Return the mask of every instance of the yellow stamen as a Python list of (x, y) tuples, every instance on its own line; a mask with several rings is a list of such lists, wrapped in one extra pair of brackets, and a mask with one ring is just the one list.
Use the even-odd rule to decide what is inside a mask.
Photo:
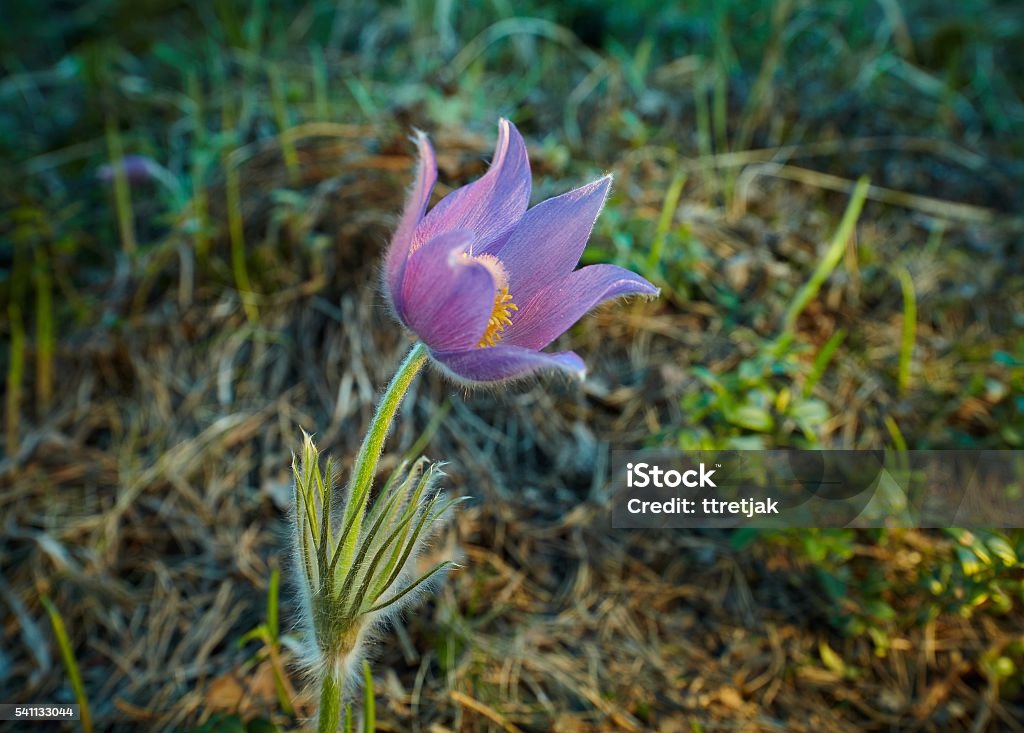
[(501, 287), (496, 294), (493, 309), (485, 331), (478, 345), (479, 348), (494, 346), (501, 340), (505, 327), (512, 324), (511, 313), (519, 310), (509, 293), (507, 287)]

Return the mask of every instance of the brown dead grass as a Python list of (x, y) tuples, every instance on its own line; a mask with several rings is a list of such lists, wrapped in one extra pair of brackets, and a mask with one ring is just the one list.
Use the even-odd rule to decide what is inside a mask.
[[(65, 676), (38, 601), (43, 592), (55, 598), (71, 636), (100, 729), (179, 729), (222, 709), (282, 718), (267, 663), (246, 664), (257, 647), (237, 648), (236, 640), (263, 620), (270, 570), (287, 566), (284, 514), (290, 497), (288, 465), (301, 428), (316, 432), (321, 449), (345, 460), (353, 455), (379, 389), (407, 346), (375, 291), (375, 268), (412, 161), (402, 134), (342, 128), (300, 141), (305, 190), (315, 190), (300, 217), (286, 221), (275, 244), (250, 249), (261, 321), (250, 325), (230, 284), (224, 240), (208, 273), (190, 282), (173, 238), (90, 295), (120, 323), (62, 334), (55, 409), (25, 422), (20, 450), (0, 463), (4, 616), (2, 699), (65, 700)], [(393, 467), (443, 404), (452, 411), (430, 439), (427, 455), (451, 461), (448, 485), (477, 501), (459, 515), (449, 539), (466, 564), (375, 649), (379, 729), (398, 731), (1021, 731), (1024, 706), (1001, 698), (980, 657), (1024, 633), (1020, 617), (974, 624), (950, 616), (905, 632), (881, 658), (869, 640), (832, 633), (813, 577), (774, 550), (734, 553), (720, 533), (611, 531), (603, 478), (610, 447), (634, 446), (688, 424), (678, 398), (698, 386), (685, 369), (693, 364), (728, 370), (736, 356), (710, 357), (701, 347), (710, 338), (727, 339), (732, 327), (709, 302), (666, 300), (614, 307), (589, 318), (564, 341), (585, 356), (593, 374), (583, 387), (557, 382), (465, 396), (431, 372), (412, 388), (381, 469)], [(820, 344), (838, 324), (850, 329), (863, 349), (841, 355), (820, 390), (836, 411), (824, 440), (852, 448), (888, 442), (883, 416), (897, 415), (907, 435), (935, 437), (958, 421), (985, 433), (999, 404), (961, 400), (963, 380), (992, 368), (963, 356), (977, 343), (1013, 345), (1005, 313), (1024, 310), (1018, 274), (1006, 268), (1014, 224), (949, 223), (941, 252), (902, 254), (900, 243), (920, 241), (921, 222), (914, 210), (870, 206), (859, 234), (883, 262), (905, 255), (921, 286), (917, 388), (903, 399), (895, 394), (894, 363), (900, 327), (898, 290), (852, 269), (832, 278), (801, 322), (802, 339)], [(712, 281), (764, 306), (747, 326), (767, 335), (831, 232), (843, 199), (802, 182), (760, 181), (750, 185), (742, 210), (723, 216), (696, 174), (679, 213), (709, 249)], [(268, 193), (288, 179), (275, 149), (247, 155), (242, 178), (248, 240), (266, 243)], [(616, 186), (635, 216), (655, 220), (671, 167), (652, 163), (623, 166)], [(487, 141), (452, 132), (435, 140), (445, 182), (478, 174)], [(950, 280), (992, 295), (970, 299), (950, 295)], [(329, 236), (320, 254), (300, 251), (315, 231)], [(295, 695), (299, 721), (313, 712), (309, 695)], [(222, 191), (213, 191), (212, 218), (223, 220)], [(909, 532), (907, 542), (932, 543), (938, 539)], [(286, 593), (281, 618), (295, 618)], [(828, 665), (824, 644), (843, 662)]]

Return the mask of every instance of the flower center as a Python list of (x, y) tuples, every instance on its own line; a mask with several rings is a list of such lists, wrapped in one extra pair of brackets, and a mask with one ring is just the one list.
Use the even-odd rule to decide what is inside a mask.
[(485, 331), (477, 346), (479, 348), (494, 346), (501, 340), (503, 331), (512, 323), (511, 313), (519, 310), (509, 292), (507, 273), (502, 263), (494, 256), (490, 254), (473, 255), (469, 252), (464, 252), (461, 256), (467, 259), (471, 259), (487, 268), (494, 280), (496, 288), (496, 292), (492, 309)]
[(504, 329), (511, 324), (511, 313), (518, 310), (510, 295), (507, 287), (501, 287), (496, 293), (492, 312), (485, 331), (479, 343), (478, 348), (494, 346), (501, 340)]

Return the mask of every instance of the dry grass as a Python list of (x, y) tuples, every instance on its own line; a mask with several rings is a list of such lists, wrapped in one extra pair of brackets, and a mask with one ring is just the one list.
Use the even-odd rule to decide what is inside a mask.
[[(439, 408), (451, 413), (429, 438), (427, 454), (451, 461), (449, 486), (477, 498), (448, 537), (466, 565), (376, 649), (377, 715), (381, 731), (559, 731), (1021, 731), (1022, 701), (1002, 699), (981, 658), (1024, 634), (1019, 616), (973, 623), (947, 616), (901, 633), (883, 658), (867, 638), (842, 638), (831, 631), (812, 575), (775, 548), (736, 553), (721, 533), (612, 531), (603, 480), (610, 447), (637, 446), (688, 426), (679, 397), (700, 387), (686, 367), (732, 368), (744, 346), (731, 335), (741, 326), (768, 337), (826, 241), (843, 201), (816, 188), (820, 180), (746, 182), (740, 207), (729, 214), (715, 205), (704, 166), (696, 166), (677, 215), (707, 247), (706, 282), (754, 304), (739, 325), (702, 297), (617, 306), (591, 317), (566, 340), (586, 357), (593, 374), (583, 387), (557, 383), (465, 396), (430, 373), (413, 387), (381, 468), (386, 471), (414, 444)], [(371, 284), (411, 160), (402, 133), (332, 125), (296, 135), (305, 201), (295, 217), (275, 222), (267, 196), (289, 176), (273, 145), (240, 154), (244, 221), (257, 285), (259, 322), (251, 323), (225, 269), (196, 277), (180, 240), (170, 239), (88, 294), (117, 324), (64, 332), (58, 348), (55, 408), (22, 425), (20, 449), (0, 464), (2, 596), (6, 606), (0, 699), (53, 700), (66, 696), (63, 668), (47, 641), (39, 595), (49, 594), (64, 614), (99, 729), (181, 728), (223, 708), (281, 718), (268, 665), (247, 663), (257, 647), (237, 648), (236, 640), (263, 620), (268, 578), (285, 563), (284, 514), (290, 497), (288, 465), (301, 428), (317, 432), (321, 450), (351, 458), (376, 396), (406, 346)], [(914, 389), (903, 398), (895, 390), (901, 306), (896, 286), (879, 287), (854, 254), (800, 320), (801, 339), (819, 345), (839, 325), (861, 346), (842, 353), (819, 390), (835, 410), (823, 439), (846, 447), (887, 443), (884, 416), (895, 415), (906, 435), (940, 437), (951, 423), (986, 432), (998, 404), (961, 396), (963, 381), (992, 368), (963, 356), (979, 343), (1014, 348), (1007, 312), (1024, 311), (1020, 273), (1008, 268), (1016, 222), (965, 216), (947, 223), (940, 251), (911, 249), (931, 213), (909, 200), (910, 209), (871, 206), (856, 241), (883, 264), (899, 257), (914, 273), (921, 313)], [(625, 160), (619, 173), (617, 207), (639, 221), (655, 221), (673, 166)], [(436, 139), (444, 182), (476, 175), (486, 141), (455, 131)], [(942, 542), (925, 534), (905, 533), (873, 559), (898, 565), (907, 547)], [(328, 233), (322, 252), (298, 251), (311, 232)], [(969, 299), (950, 295), (949, 281), (988, 294)], [(222, 190), (211, 191), (211, 219), (224, 220)], [(299, 719), (312, 713), (310, 696), (295, 694)], [(223, 262), (229, 245), (213, 243)]]

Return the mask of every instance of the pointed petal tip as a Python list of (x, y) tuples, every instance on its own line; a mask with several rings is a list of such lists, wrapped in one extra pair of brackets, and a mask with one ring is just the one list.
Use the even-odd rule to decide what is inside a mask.
[(502, 161), (507, 156), (511, 156), (511, 161), (519, 165), (525, 165), (528, 176), (529, 167), (527, 147), (525, 140), (516, 126), (510, 119), (503, 117), (499, 119), (497, 139), (494, 154), (491, 162), (493, 167), (495, 162)]
[(567, 330), (588, 312), (603, 302), (623, 297), (636, 296), (647, 298), (655, 297), (660, 293), (659, 289), (640, 275), (609, 263), (586, 266), (553, 283), (522, 303), (513, 328), (509, 329), (506, 339), (509, 344), (535, 349), (542, 349)]
[(635, 294), (640, 297), (651, 300), (659, 298), (661, 294), (661, 288), (658, 287), (646, 280), (646, 278), (640, 278), (643, 280), (644, 286), (637, 290)]
[(421, 154), (425, 157), (429, 156), (433, 158), (433, 147), (430, 141), (429, 135), (424, 131), (417, 129), (416, 128), (414, 140)]
[(425, 132), (414, 128), (414, 136), (410, 139), (417, 147), (419, 156), (412, 186), (408, 194), (402, 216), (385, 253), (384, 284), (389, 300), (396, 311), (401, 312), (402, 308), (400, 291), (406, 261), (411, 253), (415, 233), (426, 212), (428, 204), (437, 176), (436, 160), (433, 149)]
[[(618, 297), (638, 297), (645, 300), (654, 300), (661, 296), (661, 288), (655, 285), (642, 275), (618, 267), (621, 283), (624, 287), (618, 292)], [(606, 272), (613, 273), (616, 271), (608, 269)]]
[(599, 205), (602, 209), (610, 192), (611, 186), (613, 182), (613, 175), (607, 174), (575, 189), (569, 191), (562, 195), (568, 195), (572, 199), (579, 200), (591, 196), (596, 196), (600, 198)]
[(567, 193), (572, 193), (573, 191), (584, 192), (590, 192), (596, 190), (600, 190), (604, 191), (606, 196), (614, 180), (614, 173), (607, 173)]
[(588, 371), (585, 363), (581, 357), (573, 351), (568, 351), (559, 353), (553, 355), (560, 364), (560, 370), (567, 376), (579, 382), (585, 381)]
[(515, 125), (508, 118), (499, 118), (498, 131), (498, 136), (491, 166), (504, 162), (505, 157), (511, 153), (515, 157), (521, 157), (525, 160), (527, 156), (525, 141)]
[(417, 127), (412, 127), (412, 133), (408, 139), (419, 147), (425, 145), (430, 146), (429, 136), (427, 132)]

